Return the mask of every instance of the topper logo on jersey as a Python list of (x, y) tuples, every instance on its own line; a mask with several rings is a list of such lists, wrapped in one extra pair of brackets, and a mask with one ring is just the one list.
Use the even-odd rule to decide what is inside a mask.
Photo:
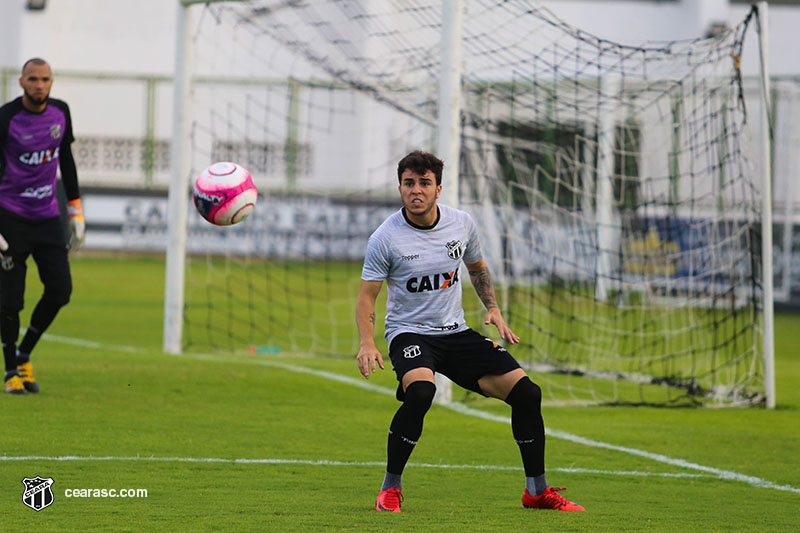
[(463, 255), (464, 251), (464, 247), (461, 241), (454, 240), (446, 243), (448, 257), (449, 256), (451, 259), (456, 260), (460, 259)]
[(55, 147), (55, 148), (31, 152), (22, 153), (19, 157), (19, 161), (30, 166), (35, 166), (45, 164), (58, 158), (59, 156), (59, 147)]
[(433, 290), (441, 290), (452, 286), (459, 281), (459, 269), (453, 270), (453, 272), (429, 275), (425, 275), (418, 278), (414, 277), (407, 280), (406, 287), (409, 292), (415, 293)]

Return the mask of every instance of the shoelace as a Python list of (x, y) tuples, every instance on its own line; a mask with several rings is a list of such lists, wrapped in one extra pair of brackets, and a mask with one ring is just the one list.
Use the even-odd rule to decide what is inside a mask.
[(549, 491), (544, 494), (544, 501), (551, 505), (556, 505), (559, 507), (568, 505), (570, 503), (562, 496), (557, 493), (566, 489), (562, 487), (562, 488), (549, 487)]
[(397, 489), (387, 489), (387, 493), (384, 498), (385, 507), (389, 506), (392, 508), (399, 507), (403, 499), (402, 493)]

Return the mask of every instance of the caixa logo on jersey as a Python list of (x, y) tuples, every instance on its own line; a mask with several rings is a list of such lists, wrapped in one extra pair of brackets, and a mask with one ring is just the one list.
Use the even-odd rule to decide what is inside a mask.
[(413, 277), (407, 280), (406, 285), (408, 292), (417, 293), (427, 291), (447, 289), (459, 282), (459, 268), (452, 272), (438, 273), (430, 275), (426, 275), (419, 277)]
[(55, 148), (31, 152), (22, 153), (19, 157), (19, 161), (25, 165), (36, 166), (48, 163), (58, 158), (59, 156), (59, 147), (55, 147)]
[(55, 481), (51, 478), (44, 478), (37, 476), (33, 478), (23, 478), (22, 482), (25, 487), (22, 498), (24, 504), (38, 512), (52, 504), (54, 500), (54, 496), (51, 487)]

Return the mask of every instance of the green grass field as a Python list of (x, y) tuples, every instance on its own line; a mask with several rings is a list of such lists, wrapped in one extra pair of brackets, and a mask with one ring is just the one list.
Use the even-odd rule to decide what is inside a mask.
[[(509, 301), (503, 315), (522, 341), (513, 347), (513, 356), (528, 368), (544, 364), (561, 371), (540, 375), (546, 402), (575, 404), (682, 405), (711, 404), (749, 399), (763, 392), (762, 377), (759, 350), (761, 340), (755, 306), (740, 303), (732, 313), (730, 300), (718, 308), (693, 307), (676, 297), (669, 306), (662, 303), (639, 301), (629, 306), (622, 297), (619, 303), (598, 303), (586, 283), (569, 286), (538, 283), (497, 288), (501, 302)], [(184, 340), (189, 351), (246, 351), (254, 344), (267, 350), (341, 357), (358, 351), (358, 336), (353, 317), (360, 282), (361, 264), (355, 261), (271, 260), (236, 257), (192, 256), (188, 260)], [(487, 336), (496, 336), (496, 328), (482, 325), (486, 310), (467, 281), (462, 299), (468, 323)], [(585, 370), (634, 377), (649, 376), (653, 383), (632, 379), (590, 379), (572, 374)], [(376, 316), (385, 316), (386, 293), (383, 289), (376, 303)], [(376, 338), (383, 338), (383, 325), (380, 319), (375, 329)]]
[[(587, 507), (586, 514), (524, 510), (519, 501), (524, 485), (519, 453), (506, 421), (511, 410), (503, 403), (470, 396), (460, 411), (437, 405), (429, 413), (422, 438), (404, 475), (403, 514), (375, 513), (373, 502), (383, 476), (387, 427), (398, 404), (391, 395), (396, 382), (390, 369), (375, 374), (365, 389), (352, 358), (296, 357), (196, 352), (178, 357), (162, 353), (163, 260), (157, 257), (83, 256), (73, 260), (74, 296), (37, 348), (33, 360), (42, 393), (20, 397), (2, 396), (3, 435), (0, 439), (0, 531), (309, 531), (338, 530), (383, 531), (794, 531), (800, 523), (800, 358), (799, 315), (776, 316), (777, 409), (664, 409), (644, 407), (546, 407), (548, 482), (567, 487), (566, 497)], [(38, 513), (22, 504), (23, 477), (53, 477), (54, 503)], [(65, 489), (147, 489), (147, 498), (67, 498)], [(38, 281), (32, 267), (23, 325), (38, 295)]]

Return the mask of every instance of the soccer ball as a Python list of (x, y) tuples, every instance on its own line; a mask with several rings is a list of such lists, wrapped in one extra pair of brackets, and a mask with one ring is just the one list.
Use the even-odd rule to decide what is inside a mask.
[(197, 177), (193, 191), (193, 202), (197, 210), (202, 217), (213, 224), (223, 226), (237, 224), (249, 216), (253, 210), (257, 199), (257, 191), (250, 174), (244, 167), (231, 162), (218, 162), (209, 166)]

